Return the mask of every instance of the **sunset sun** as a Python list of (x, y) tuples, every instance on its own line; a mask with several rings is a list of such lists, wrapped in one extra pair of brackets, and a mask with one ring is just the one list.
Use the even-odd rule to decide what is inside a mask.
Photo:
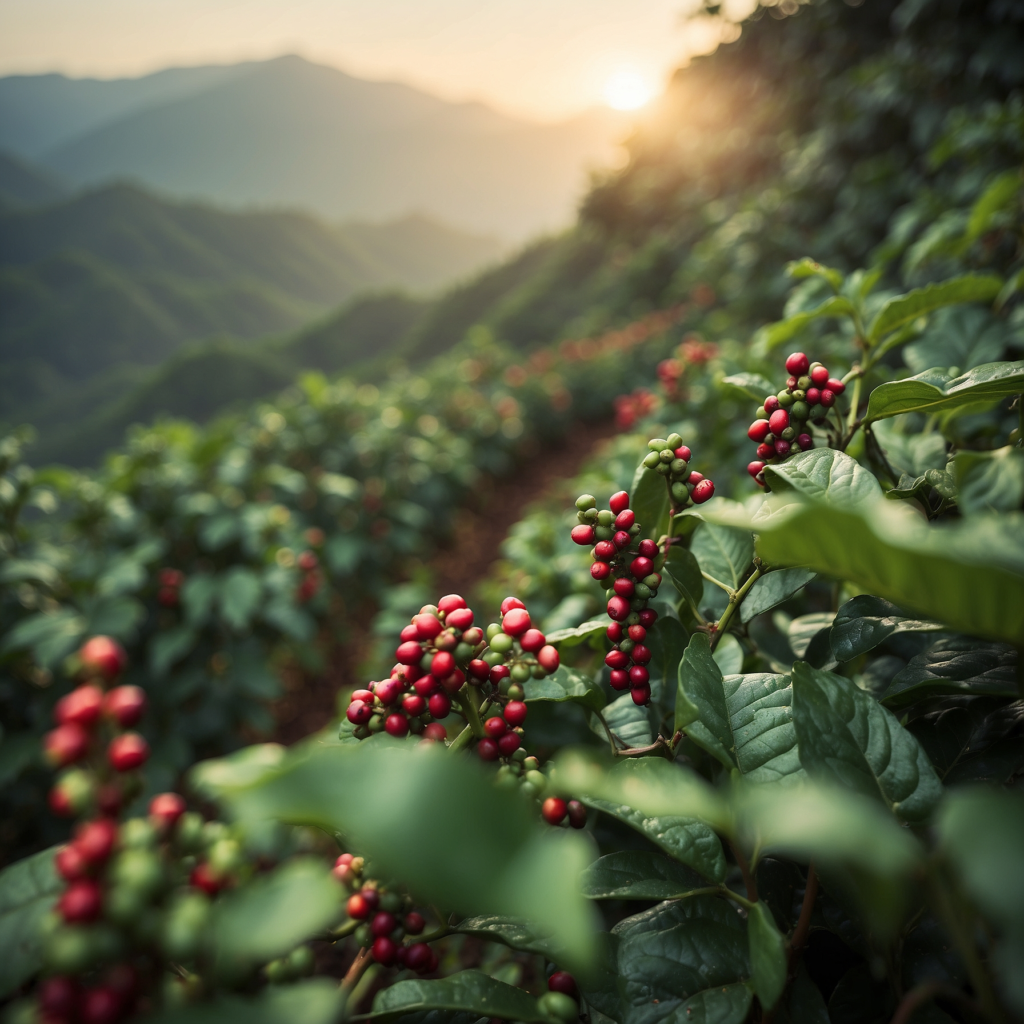
[(630, 69), (623, 69), (614, 73), (607, 81), (604, 88), (604, 97), (609, 106), (617, 110), (636, 110), (648, 103), (654, 92), (649, 82), (640, 73)]

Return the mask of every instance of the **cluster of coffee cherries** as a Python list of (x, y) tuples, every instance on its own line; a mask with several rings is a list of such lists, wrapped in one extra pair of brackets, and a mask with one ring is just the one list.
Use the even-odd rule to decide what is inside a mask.
[(593, 544), (591, 574), (604, 589), (613, 591), (607, 602), (607, 614), (613, 620), (606, 632), (614, 646), (604, 660), (610, 671), (610, 685), (617, 690), (630, 690), (635, 704), (646, 705), (651, 700), (648, 665), (652, 655), (645, 643), (646, 633), (657, 620), (657, 612), (647, 605), (656, 595), (663, 579), (656, 569), (659, 550), (655, 541), (648, 539), (636, 540), (642, 529), (629, 505), (629, 494), (621, 490), (610, 497), (608, 510), (597, 511), (594, 495), (582, 494), (576, 502), (580, 524), (573, 528), (571, 537), (579, 545)]
[(538, 1008), (545, 1020), (552, 1024), (574, 1024), (579, 1018), (579, 992), (575, 979), (568, 971), (555, 970), (547, 980), (548, 991), (538, 998)]
[(161, 569), (158, 577), (159, 583), (157, 594), (157, 600), (160, 605), (167, 608), (173, 608), (178, 606), (180, 602), (180, 590), (185, 581), (185, 574), (180, 570), (169, 567)]
[(387, 888), (378, 880), (368, 877), (364, 858), (344, 852), (337, 859), (333, 869), (334, 877), (344, 885), (351, 894), (347, 899), (346, 908), (354, 939), (361, 948), (368, 949), (376, 962), (386, 967), (404, 967), (423, 976), (437, 971), (439, 961), (437, 953), (420, 938), (426, 926), (426, 918), (416, 910), (410, 897)]
[[(49, 800), (52, 811), (63, 816), (73, 816), (84, 800), (97, 794), (101, 805), (116, 812), (137, 782), (123, 775), (143, 766), (150, 749), (142, 736), (130, 729), (140, 721), (146, 706), (146, 696), (141, 688), (131, 685), (114, 685), (127, 666), (127, 655), (119, 643), (108, 636), (94, 636), (81, 647), (77, 655), (81, 684), (57, 702), (53, 711), (56, 727), (45, 735), (43, 742), (45, 757), (52, 767), (66, 770), (51, 791)], [(103, 762), (97, 772), (89, 772), (79, 764), (90, 758)], [(103, 747), (105, 756), (98, 756)]]
[(811, 362), (805, 353), (795, 352), (788, 356), (785, 365), (789, 376), (785, 389), (765, 399), (748, 431), (748, 437), (757, 443), (756, 460), (748, 464), (748, 471), (761, 488), (765, 486), (763, 471), (766, 464), (780, 464), (792, 454), (813, 449), (813, 439), (807, 428), (808, 421), (821, 422), (845, 390), (845, 385), (841, 380), (831, 377), (828, 368), (819, 362)]
[(648, 441), (649, 454), (643, 459), (643, 464), (666, 478), (673, 512), (684, 509), (691, 504), (702, 504), (714, 496), (714, 483), (700, 473), (689, 469), (692, 453), (690, 448), (683, 444), (683, 438), (677, 433), (672, 433), (666, 439), (655, 438)]
[(319, 558), (313, 550), (304, 550), (296, 557), (296, 565), (304, 575), (296, 591), (296, 600), (300, 603), (307, 603), (318, 593), (323, 581), (322, 573), (319, 568)]

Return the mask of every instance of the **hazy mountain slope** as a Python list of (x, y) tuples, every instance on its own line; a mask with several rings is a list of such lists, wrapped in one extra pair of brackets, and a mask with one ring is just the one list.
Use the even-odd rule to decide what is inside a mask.
[(55, 202), (68, 194), (68, 188), (50, 172), (31, 165), (22, 159), (10, 153), (0, 151), (0, 211), (14, 207), (31, 206)]
[(299, 205), (333, 219), (388, 219), (419, 209), (452, 224), (520, 238), (569, 220), (589, 168), (604, 161), (619, 120), (613, 115), (588, 115), (562, 125), (538, 125), (509, 118), (477, 103), (452, 104), (405, 85), (365, 81), (294, 56), (252, 65), (191, 95), (142, 107), (50, 150), (45, 159), (48, 166), (80, 184), (130, 177), (180, 195), (202, 197), (230, 204), (253, 202)]

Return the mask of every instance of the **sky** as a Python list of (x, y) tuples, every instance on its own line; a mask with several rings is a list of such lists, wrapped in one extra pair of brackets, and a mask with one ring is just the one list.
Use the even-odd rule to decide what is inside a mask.
[(481, 100), (505, 112), (537, 120), (556, 121), (597, 105), (633, 106), (661, 90), (670, 73), (690, 54), (712, 47), (707, 24), (687, 21), (700, 0), (0, 0), (0, 75), (58, 71), (76, 77), (130, 77), (171, 66), (224, 63), (296, 53), (365, 78), (408, 82), (450, 100)]

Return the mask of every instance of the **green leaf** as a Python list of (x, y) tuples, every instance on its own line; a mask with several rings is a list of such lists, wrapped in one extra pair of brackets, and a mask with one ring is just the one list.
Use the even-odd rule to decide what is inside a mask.
[(232, 784), (233, 764), (220, 774), (207, 768), (200, 773), (207, 792), (216, 792), (235, 814), (247, 820), (273, 819), (319, 827), (345, 836), (387, 876), (400, 877), (421, 900), (465, 913), (495, 914), (527, 919), (565, 947), (567, 960), (585, 967), (593, 950), (594, 932), (591, 907), (577, 893), (576, 878), (591, 856), (582, 837), (544, 827), (531, 806), (516, 794), (495, 787), (492, 775), (470, 760), (451, 757), (443, 750), (425, 748), (379, 736), (356, 745), (319, 745), (315, 740), (291, 749), (278, 766), (265, 769), (253, 781)]
[(582, 893), (589, 899), (629, 899), (660, 900), (676, 898), (689, 891), (699, 887), (703, 884), (699, 876), (679, 863), (655, 852), (624, 850), (609, 854), (592, 863), (582, 874), (580, 884)]
[(589, 709), (599, 711), (605, 706), (605, 695), (602, 689), (585, 674), (565, 666), (560, 666), (554, 673), (541, 679), (529, 679), (523, 685), (526, 701), (570, 702), (579, 704)]
[(334, 1024), (339, 1019), (342, 1008), (342, 996), (335, 981), (324, 978), (315, 978), (284, 986), (270, 986), (254, 997), (219, 996), (209, 1001), (192, 1003), (182, 1007), (166, 1010), (148, 1018), (149, 1024), (297, 1024)]
[(765, 466), (765, 475), (773, 491), (783, 494), (791, 492), (819, 501), (848, 508), (877, 500), (883, 491), (872, 473), (860, 466), (857, 461), (844, 453), (830, 448), (820, 448), (796, 454), (777, 466)]
[(791, 568), (769, 572), (759, 578), (748, 591), (740, 607), (742, 623), (746, 624), (758, 615), (775, 607), (795, 595), (817, 575), (813, 570), (798, 568)]
[(752, 984), (764, 1010), (772, 1008), (780, 998), (786, 985), (788, 962), (785, 939), (779, 931), (771, 912), (765, 903), (758, 901), (748, 909), (747, 925)]
[(55, 846), (6, 867), (0, 874), (0, 947), (5, 953), (0, 960), (0, 999), (7, 998), (42, 967), (42, 924), (65, 885), (54, 869)]
[(494, 1017), (509, 1021), (542, 1022), (544, 1018), (539, 1011), (536, 999), (523, 990), (494, 979), (479, 971), (468, 969), (438, 980), (411, 979), (399, 981), (379, 991), (374, 998), (372, 1012), (353, 1019), (392, 1020), (409, 1013), (430, 1010), (442, 1010), (450, 1012), (469, 1011), (480, 1017)]
[(303, 858), (286, 863), (269, 874), (259, 876), (243, 887), (228, 894), (216, 903), (211, 932), (214, 953), (220, 970), (235, 973), (251, 965), (262, 964), (285, 954), (298, 945), (337, 922), (342, 913), (342, 903), (345, 893), (324, 862)]
[(217, 581), (210, 573), (193, 573), (188, 576), (180, 591), (182, 606), (187, 624), (195, 628), (203, 627), (209, 619), (217, 593)]
[(905, 433), (897, 427), (904, 425), (907, 421), (881, 420), (871, 428), (891, 467), (903, 474), (915, 477), (922, 476), (930, 470), (944, 470), (947, 464), (947, 442), (939, 431), (923, 433), (915, 431)]
[(16, 583), (24, 581), (36, 582), (51, 588), (57, 585), (60, 579), (60, 571), (52, 564), (40, 559), (21, 559), (13, 558), (6, 561), (0, 568), (0, 583)]
[(810, 977), (801, 958), (798, 962), (796, 976), (785, 999), (776, 1014), (775, 1019), (780, 1024), (831, 1024), (826, 1004), (817, 985)]
[(820, 277), (826, 281), (834, 291), (838, 292), (843, 284), (843, 275), (840, 271), (819, 263), (807, 257), (805, 257), (797, 261), (792, 261), (786, 265), (786, 274), (796, 279), (804, 279), (814, 276)]
[(809, 774), (880, 799), (905, 821), (917, 823), (925, 821), (942, 795), (941, 785), (926, 754), (912, 734), (903, 728), (895, 716), (845, 677), (815, 669), (798, 661), (793, 668), (793, 715), (802, 766)]
[(7, 633), (2, 646), (3, 652), (30, 648), (35, 661), (45, 668), (55, 665), (75, 648), (85, 633), (86, 621), (78, 612), (68, 607), (52, 612), (40, 612), (23, 620)]
[(904, 362), (913, 373), (919, 373), (933, 367), (958, 367), (961, 372), (998, 360), (1012, 341), (1011, 331), (1005, 321), (994, 317), (988, 309), (976, 306), (959, 306), (942, 310), (929, 322), (926, 330), (919, 339), (906, 346), (902, 354)]
[(700, 566), (691, 550), (674, 543), (665, 559), (662, 570), (682, 597), (687, 600), (693, 610), (699, 610), (703, 593), (703, 580)]
[(842, 606), (833, 621), (829, 637), (832, 652), (837, 662), (846, 662), (872, 650), (891, 636), (903, 633), (937, 632), (944, 628), (941, 624), (933, 621), (917, 619), (905, 615), (893, 604), (880, 598), (865, 594), (856, 597)]
[(909, 412), (933, 413), (959, 409), (967, 406), (990, 404), (1004, 398), (1024, 392), (1024, 361), (987, 363), (958, 376), (951, 376), (940, 368), (932, 369), (905, 379), (881, 384), (871, 392), (864, 422), (869, 423), (876, 420)]
[(742, 646), (733, 633), (727, 633), (720, 638), (712, 657), (723, 675), (738, 674), (742, 669), (744, 654)]
[(722, 673), (712, 657), (707, 633), (694, 633), (679, 665), (675, 720), (675, 729), (684, 731), (691, 740), (731, 770), (737, 767), (733, 740), (722, 682)]
[(632, 509), (641, 528), (641, 536), (656, 540), (667, 533), (670, 504), (666, 478), (641, 463), (636, 470), (630, 491)]
[(787, 639), (790, 647), (796, 658), (810, 661), (820, 668), (820, 659), (816, 657), (822, 645), (828, 650), (828, 633), (836, 616), (832, 612), (819, 612), (803, 615), (791, 620), (787, 632)]
[(958, 507), (962, 513), (969, 515), (987, 511), (1011, 511), (1019, 509), (1024, 501), (1024, 450), (1009, 445), (1000, 449), (988, 452), (958, 451), (954, 463), (954, 470), (958, 491)]
[(736, 758), (740, 771), (747, 780), (754, 783), (792, 781), (803, 776), (792, 715), (792, 690), (788, 676), (765, 673), (726, 675), (722, 681)]
[(548, 643), (557, 644), (564, 648), (577, 646), (592, 637), (605, 632), (609, 621), (605, 618), (587, 621), (576, 627), (556, 630), (547, 634)]
[(689, 635), (679, 620), (663, 615), (647, 633), (646, 643), (652, 654), (652, 659), (648, 667), (651, 671), (653, 678), (658, 677), (665, 683), (665, 691), (657, 697), (663, 704), (677, 680), (678, 668), (689, 640)]
[(973, 205), (964, 238), (965, 248), (971, 244), (992, 228), (994, 222), (999, 214), (1015, 203), (1022, 187), (1022, 177), (1019, 169), (1012, 169), (997, 175)]
[(227, 572), (221, 584), (220, 597), (220, 604), (223, 617), (230, 626), (236, 630), (241, 631), (247, 628), (254, 614), (260, 605), (263, 591), (260, 579), (254, 572), (241, 566), (235, 566)]
[(827, 299), (816, 307), (762, 328), (755, 337), (755, 344), (759, 350), (770, 351), (794, 337), (814, 320), (824, 317), (830, 318), (851, 316), (855, 313), (854, 306), (846, 297), (834, 296)]
[(751, 990), (745, 982), (751, 974), (743, 923), (734, 909), (724, 900), (705, 896), (659, 905), (617, 924), (611, 933), (618, 939), (615, 964), (621, 1009), (619, 1024), (655, 1024), (660, 1021), (701, 1022), (705, 1024), (739, 1024), (746, 1019), (751, 999)]
[[(694, 533), (691, 549), (702, 571), (734, 590), (738, 590), (752, 562), (754, 550), (753, 537), (749, 531), (705, 521)], [(706, 589), (701, 606), (710, 608), (717, 618), (724, 610), (728, 602), (728, 595), (720, 587), (713, 585)]]
[(1001, 279), (992, 275), (968, 274), (939, 283), (933, 283), (887, 301), (878, 312), (868, 328), (868, 342), (872, 347), (894, 330), (940, 307), (969, 302), (990, 302), (998, 295), (1003, 283)]
[(744, 372), (724, 377), (720, 383), (723, 387), (732, 389), (753, 400), (760, 405), (766, 397), (777, 393), (778, 389), (773, 383), (763, 376), (756, 373)]
[(925, 697), (944, 695), (988, 695), (1012, 698), (1018, 696), (1017, 668), (1018, 656), (1015, 647), (960, 636), (940, 639), (927, 650), (913, 657), (906, 668), (897, 673), (880, 699), (893, 709), (906, 707)]
[(561, 958), (561, 949), (550, 937), (540, 933), (528, 923), (518, 919), (495, 915), (471, 917), (463, 920), (452, 930), (465, 934), (471, 934), (489, 941), (499, 942), (512, 948), (540, 954), (557, 963)]
[[(616, 737), (629, 747), (641, 747), (650, 745), (653, 741), (653, 733), (649, 714), (647, 708), (637, 706), (633, 701), (630, 693), (626, 692), (615, 699), (603, 711), (604, 720)], [(591, 725), (592, 730), (602, 738), (607, 738), (603, 728), (595, 717)]]

